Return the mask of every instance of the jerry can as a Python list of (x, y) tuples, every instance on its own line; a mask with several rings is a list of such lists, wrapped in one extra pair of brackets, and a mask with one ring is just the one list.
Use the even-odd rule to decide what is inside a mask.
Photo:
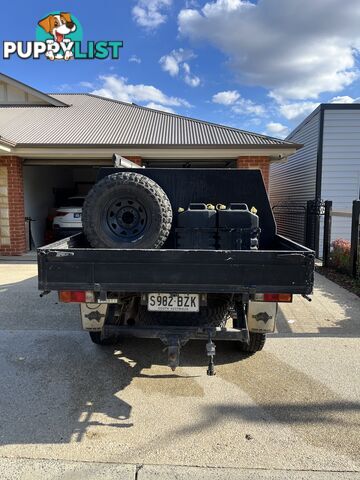
[(177, 219), (176, 240), (177, 238), (177, 248), (184, 249), (216, 249), (216, 235), (217, 231), (216, 227), (217, 221), (217, 213), (214, 206), (210, 204), (198, 203), (190, 203), (187, 209), (179, 209)]
[(260, 232), (259, 225), (259, 218), (256, 214), (249, 210), (248, 205), (244, 203), (232, 203), (226, 208), (222, 208), (218, 209), (218, 230), (219, 248), (227, 250), (253, 250), (258, 248), (258, 237)]

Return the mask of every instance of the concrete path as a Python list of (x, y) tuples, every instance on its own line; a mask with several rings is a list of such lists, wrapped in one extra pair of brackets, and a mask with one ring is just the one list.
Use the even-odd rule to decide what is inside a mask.
[(12, 459), (0, 458), (0, 475), (3, 480), (41, 480), (45, 479), (58, 480), (180, 480), (302, 480), (348, 480), (357, 480), (359, 476), (358, 472), (331, 472), (284, 470), (241, 469), (233, 468), (196, 467), (149, 465), (131, 465), (110, 463), (76, 462), (53, 460)]
[(206, 361), (203, 342), (192, 342), (184, 348), (181, 367), (173, 374), (165, 365), (161, 345), (158, 341), (130, 340), (113, 348), (98, 348), (90, 342), (87, 334), (80, 331), (77, 305), (58, 304), (55, 294), (39, 299), (36, 287), (36, 266), (31, 261), (18, 263), (3, 261), (0, 265), (0, 367), (2, 375), (0, 394), (0, 478), (63, 478), (82, 478), (78, 472), (85, 472), (85, 478), (94, 478), (181, 479), (306, 479), (360, 478), (360, 299), (320, 276), (316, 276), (316, 290), (312, 304), (301, 298), (281, 308), (277, 333), (269, 337), (264, 350), (250, 358), (241, 358), (233, 344), (217, 344), (217, 377), (206, 377)]

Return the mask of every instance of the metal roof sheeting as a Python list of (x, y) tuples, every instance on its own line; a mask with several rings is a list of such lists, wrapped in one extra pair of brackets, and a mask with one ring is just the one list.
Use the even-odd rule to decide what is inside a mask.
[(91, 145), (166, 146), (238, 146), (295, 148), (297, 144), (262, 135), (156, 110), (89, 94), (57, 94), (51, 96), (70, 106), (59, 107), (39, 106), (0, 106), (0, 137), (11, 139), (16, 145)]

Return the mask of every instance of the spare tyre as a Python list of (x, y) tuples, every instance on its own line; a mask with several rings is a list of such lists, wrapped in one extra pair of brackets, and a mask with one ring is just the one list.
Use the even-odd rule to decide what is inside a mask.
[(106, 177), (94, 185), (85, 200), (82, 213), (82, 220), (84, 232), (91, 246), (99, 248), (160, 248), (166, 240), (171, 229), (172, 217), (172, 209), (169, 199), (163, 190), (157, 183), (145, 176), (138, 173), (128, 172), (119, 172)]

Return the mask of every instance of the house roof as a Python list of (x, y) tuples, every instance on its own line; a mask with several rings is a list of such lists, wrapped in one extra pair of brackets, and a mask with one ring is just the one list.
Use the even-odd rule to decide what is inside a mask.
[(298, 148), (298, 144), (259, 134), (152, 109), (89, 94), (52, 94), (47, 96), (62, 105), (56, 107), (25, 105), (0, 105), (0, 141), (6, 140), (17, 147), (48, 146), (85, 146), (89, 147), (96, 146), (183, 147), (215, 147), (264, 148), (275, 149), (280, 147), (282, 150)]
[(59, 100), (29, 86), (15, 79), (4, 74), (0, 73), (0, 83), (4, 83), (22, 91), (26, 94), (33, 96), (34, 101), (38, 101), (39, 105), (56, 106), (67, 106)]

